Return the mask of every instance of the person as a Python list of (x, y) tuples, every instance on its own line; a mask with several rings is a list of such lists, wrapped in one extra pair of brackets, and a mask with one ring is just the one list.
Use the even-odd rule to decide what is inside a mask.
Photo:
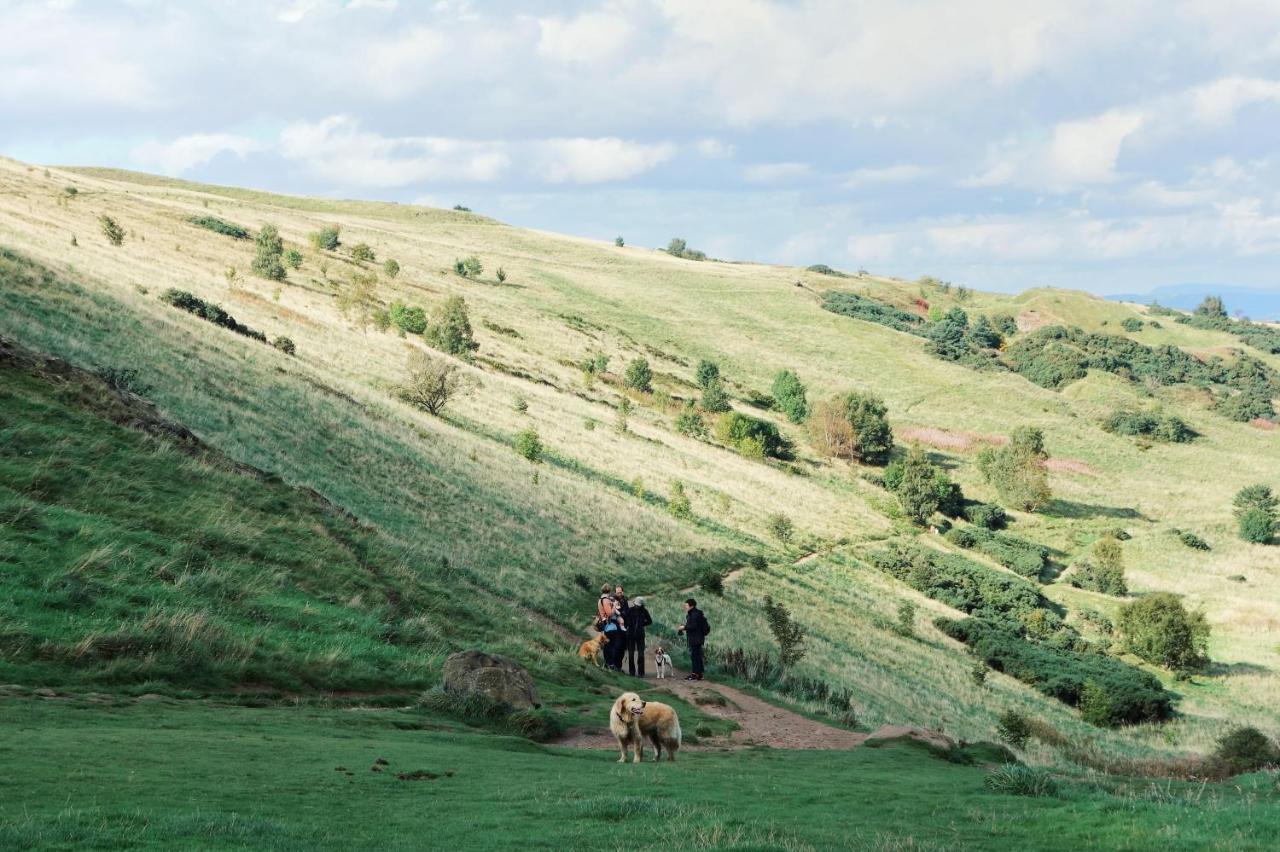
[(621, 657), (619, 650), (625, 647), (625, 641), (620, 614), (615, 600), (612, 594), (610, 584), (606, 583), (602, 587), (597, 606), (596, 628), (607, 636), (608, 640), (604, 648), (606, 668), (621, 671), (620, 661)]
[(644, 598), (639, 596), (629, 605), (625, 616), (627, 640), (626, 657), (628, 674), (641, 678), (645, 678), (645, 628), (653, 623), (645, 605)]
[(622, 585), (614, 585), (613, 594), (616, 620), (619, 627), (623, 632), (620, 636), (620, 640), (613, 649), (614, 669), (621, 672), (628, 645), (627, 634), (629, 625), (628, 618), (628, 613), (630, 606)]
[(710, 631), (710, 626), (704, 614), (699, 610), (695, 599), (690, 598), (685, 601), (686, 619), (684, 624), (677, 626), (677, 632), (683, 633), (687, 639), (691, 661), (691, 673), (684, 679), (698, 681), (703, 680), (704, 664), (703, 646), (706, 638)]

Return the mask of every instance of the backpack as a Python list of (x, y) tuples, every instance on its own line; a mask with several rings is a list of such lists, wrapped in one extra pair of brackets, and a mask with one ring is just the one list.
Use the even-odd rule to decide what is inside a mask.
[(711, 631), (711, 626), (705, 615), (699, 609), (699, 613), (701, 617), (701, 624), (703, 636), (707, 636)]

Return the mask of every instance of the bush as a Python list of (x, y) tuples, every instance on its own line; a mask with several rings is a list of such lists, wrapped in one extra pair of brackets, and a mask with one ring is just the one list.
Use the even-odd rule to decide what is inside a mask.
[(188, 292), (170, 288), (161, 295), (160, 299), (170, 305), (193, 314), (214, 324), (266, 344), (267, 339), (265, 334), (239, 323), (219, 306), (202, 300)]
[(318, 250), (329, 251), (335, 251), (340, 245), (340, 228), (336, 225), (330, 225), (310, 234), (309, 239), (313, 247)]
[(892, 431), (887, 419), (887, 410), (882, 400), (871, 394), (855, 392), (820, 403), (815, 407), (809, 422), (810, 441), (817, 451), (828, 456), (874, 464), (886, 460), (894, 445)]
[(376, 258), (374, 250), (366, 243), (361, 242), (353, 246), (350, 251), (351, 259), (357, 262), (374, 262)]
[(997, 504), (977, 503), (968, 503), (965, 507), (964, 516), (968, 521), (976, 526), (991, 530), (1000, 530), (1005, 528), (1007, 524), (1007, 515), (1004, 509)]
[(701, 590), (718, 596), (723, 594), (723, 584), (724, 578), (723, 573), (716, 568), (712, 567), (705, 570), (699, 580), (698, 585)]
[(984, 780), (985, 786), (994, 792), (1009, 795), (1032, 797), (1052, 797), (1058, 794), (1058, 782), (1044, 770), (1010, 763), (989, 771)]
[(1196, 550), (1207, 551), (1211, 549), (1210, 545), (1202, 538), (1194, 533), (1189, 531), (1180, 531), (1178, 535), (1180, 542), (1185, 546)]
[(377, 292), (378, 279), (375, 273), (358, 273), (353, 275), (349, 281), (339, 292), (336, 301), (336, 306), (342, 316), (351, 321), (362, 330), (366, 328), (377, 312), (380, 304)]
[(434, 315), (423, 338), (433, 347), (456, 356), (467, 357), (479, 347), (474, 340), (465, 300), (459, 296), (450, 296)]
[(415, 349), (408, 357), (408, 377), (406, 382), (399, 390), (399, 395), (408, 403), (437, 417), (455, 396), (466, 389), (467, 385), (461, 372), (457, 365)]
[(505, 283), (507, 278), (507, 274), (505, 270), (500, 265), (495, 272), (495, 277), (499, 284)]
[(707, 433), (707, 428), (702, 416), (690, 402), (681, 411), (677, 416), (675, 423), (676, 430), (681, 434), (691, 437), (700, 439), (705, 437)]
[(120, 246), (123, 242), (125, 237), (125, 233), (122, 227), (111, 217), (107, 215), (100, 215), (99, 221), (102, 231), (111, 245), (116, 246)]
[(802, 423), (808, 415), (809, 411), (805, 387), (796, 374), (790, 370), (783, 370), (776, 374), (772, 384), (771, 391), (776, 407), (785, 414), (792, 423)]
[(278, 336), (272, 340), (272, 346), (287, 355), (292, 356), (296, 356), (296, 347), (293, 341), (288, 336)]
[(389, 278), (393, 278), (397, 277), (400, 271), (400, 265), (395, 259), (387, 259), (383, 265), (384, 274)]
[(1177, 596), (1170, 593), (1152, 593), (1121, 607), (1117, 624), (1125, 650), (1151, 663), (1177, 671), (1187, 671), (1201, 668), (1207, 661), (1205, 653), (1210, 630), (1203, 613), (1188, 611)]
[(1271, 544), (1276, 525), (1275, 519), (1263, 510), (1254, 508), (1241, 513), (1238, 519), (1239, 536), (1246, 542), (1261, 544)]
[(670, 255), (681, 258), (699, 261), (705, 260), (706, 256), (704, 252), (698, 250), (690, 249), (684, 239), (680, 238), (672, 238), (667, 246), (666, 251)]
[(803, 658), (806, 652), (804, 645), (806, 630), (794, 621), (788, 609), (781, 603), (775, 601), (767, 594), (764, 602), (764, 611), (770, 630), (779, 646), (779, 663), (783, 669), (791, 668)]
[(790, 542), (794, 534), (794, 525), (789, 517), (780, 513), (776, 513), (769, 516), (766, 526), (770, 534), (781, 543), (786, 544)]
[(853, 318), (875, 323), (897, 330), (921, 336), (925, 336), (925, 321), (915, 314), (904, 311), (884, 303), (853, 293), (829, 292), (824, 295), (822, 306), (825, 310)]
[(652, 388), (652, 371), (647, 360), (643, 358), (636, 358), (629, 363), (626, 369), (624, 379), (626, 386), (641, 392), (650, 392)]
[(1124, 331), (1131, 333), (1139, 332), (1145, 326), (1142, 320), (1132, 317), (1124, 319), (1121, 325)]
[(667, 503), (668, 512), (673, 517), (679, 520), (688, 520), (692, 518), (692, 512), (691, 503), (685, 491), (683, 484), (678, 481), (672, 481), (670, 485), (670, 491)]
[(1083, 561), (1075, 567), (1069, 582), (1073, 587), (1080, 588), (1118, 597), (1122, 597), (1128, 594), (1128, 590), (1123, 567), (1119, 565), (1106, 566), (1087, 561)]
[(1103, 422), (1102, 428), (1109, 433), (1133, 436), (1148, 436), (1161, 441), (1172, 443), (1183, 443), (1192, 441), (1198, 435), (1180, 418), (1173, 415), (1162, 415), (1124, 410), (1113, 411)]
[(615, 247), (623, 247), (625, 244), (624, 238), (621, 236), (617, 236), (614, 241)]
[(193, 216), (186, 219), (189, 223), (226, 236), (241, 240), (248, 239), (250, 235), (249, 231), (243, 227), (212, 216), (205, 215), (203, 216)]
[(1049, 564), (1049, 550), (1038, 544), (1010, 535), (998, 533), (978, 527), (963, 528), (955, 527), (946, 534), (947, 539), (958, 546), (968, 549), (976, 549), (1019, 574), (1031, 578), (1038, 578)]
[(416, 334), (422, 334), (426, 331), (428, 323), (425, 310), (420, 307), (411, 307), (397, 301), (389, 305), (388, 316), (390, 323), (402, 332)]
[(705, 359), (701, 359), (698, 364), (695, 373), (695, 378), (697, 385), (705, 390), (711, 383), (720, 379), (720, 371), (718, 366), (715, 362)]
[(773, 423), (736, 412), (728, 412), (720, 416), (715, 427), (715, 437), (723, 443), (750, 457), (770, 457), (781, 458), (787, 454), (789, 448)]
[(909, 637), (914, 636), (916, 612), (916, 608), (915, 604), (909, 601), (899, 601), (897, 608), (897, 616), (898, 618), (896, 628), (898, 633), (903, 636)]
[(978, 456), (978, 466), (987, 481), (994, 486), (1004, 502), (1026, 511), (1034, 511), (1046, 505), (1053, 496), (1049, 487), (1046, 461), (1047, 457), (1043, 444), (1043, 434), (1038, 428), (1020, 427), (1014, 431), (1008, 444), (998, 449), (986, 449)]
[(471, 255), (461, 261), (462, 267), (464, 277), (477, 278), (483, 273), (483, 266), (479, 258), (475, 255)]
[(531, 427), (520, 432), (515, 438), (515, 448), (517, 453), (531, 462), (537, 463), (543, 458), (543, 446), (536, 431)]
[(1247, 542), (1267, 544), (1271, 542), (1276, 526), (1277, 511), (1280, 501), (1269, 486), (1257, 484), (1242, 488), (1236, 495), (1233, 501), (1234, 513), (1238, 523), (1240, 537)]
[(938, 471), (929, 460), (922, 447), (917, 443), (911, 447), (903, 461), (901, 478), (894, 492), (905, 515), (918, 525), (924, 525), (938, 508), (938, 498), (934, 485), (935, 477)]
[(1275, 743), (1256, 728), (1247, 726), (1234, 728), (1219, 739), (1213, 754), (1214, 759), (1222, 768), (1225, 774), (1234, 775), (1256, 771), (1280, 763), (1280, 750)]
[(701, 399), (701, 407), (706, 411), (712, 413), (722, 413), (731, 410), (730, 400), (722, 380), (717, 376), (709, 381), (705, 387)]
[(1027, 743), (1031, 736), (1031, 726), (1029, 720), (1022, 714), (1012, 710), (1006, 710), (1001, 713), (997, 722), (997, 733), (1000, 739), (1008, 745), (1021, 751), (1025, 749)]
[(876, 568), (887, 573), (927, 596), (968, 614), (1006, 623), (1011, 630), (1020, 631), (1024, 617), (1042, 608), (1044, 601), (1037, 588), (1026, 580), (986, 566), (959, 555), (943, 553), (920, 545), (905, 547), (894, 545), (886, 550), (873, 552), (868, 555), (869, 560)]
[(304, 260), (303, 255), (295, 249), (290, 249), (285, 252), (284, 259), (286, 265), (295, 270), (300, 269)]
[(133, 393), (139, 396), (147, 396), (153, 387), (143, 381), (138, 370), (132, 368), (100, 367), (94, 370), (94, 374), (110, 387), (116, 391)]
[(270, 280), (284, 280), (286, 273), (282, 260), (283, 254), (283, 242), (275, 225), (269, 223), (263, 225), (255, 238), (255, 257), (251, 266), (252, 270), (257, 274)]

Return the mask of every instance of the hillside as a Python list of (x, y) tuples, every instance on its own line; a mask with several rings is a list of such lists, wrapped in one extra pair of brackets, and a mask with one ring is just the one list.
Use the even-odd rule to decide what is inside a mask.
[[(732, 571), (722, 597), (700, 593), (715, 624), (713, 650), (773, 651), (760, 606), (766, 594), (786, 604), (809, 632), (809, 652), (794, 674), (848, 692), (858, 725), (917, 724), (968, 740), (992, 739), (1000, 711), (1013, 708), (1042, 719), (1069, 740), (1090, 742), (1096, 763), (1201, 752), (1233, 722), (1278, 728), (1280, 548), (1244, 544), (1235, 536), (1230, 499), (1239, 488), (1260, 480), (1280, 485), (1280, 437), (1262, 424), (1236, 423), (1207, 407), (1203, 388), (1145, 385), (1099, 369), (1054, 391), (1007, 370), (978, 370), (928, 355), (923, 338), (822, 309), (826, 291), (857, 292), (909, 311), (917, 298), (937, 307), (1015, 316), (1021, 337), (1058, 322), (1234, 363), (1247, 348), (1233, 334), (1152, 320), (1142, 310), (1075, 292), (1033, 290), (1014, 296), (935, 289), (878, 277), (842, 278), (794, 268), (687, 260), (654, 251), (518, 230), (475, 214), (399, 205), (286, 197), (99, 170), (41, 169), (0, 160), (0, 335), (88, 370), (129, 370), (163, 417), (184, 425), (214, 452), (321, 496), (323, 504), (296, 507), (295, 524), (328, 529), (291, 568), (261, 558), (217, 570), (261, 578), (323, 565), (347, 566), (298, 585), (279, 612), (310, 605), (346, 608), (350, 629), (331, 619), (317, 644), (368, 641), (388, 609), (424, 619), (425, 648), (395, 651), (377, 670), (311, 680), (301, 667), (273, 688), (365, 689), (379, 677), (406, 689), (426, 685), (446, 650), (477, 642), (534, 663), (556, 639), (549, 625), (580, 632), (601, 582), (615, 579), (650, 599), (659, 635), (670, 636), (684, 595), (710, 569)], [(856, 389), (882, 396), (899, 446), (921, 439), (972, 499), (996, 498), (974, 465), (978, 448), (1022, 424), (1041, 428), (1052, 460), (1053, 502), (1040, 513), (1011, 512), (1013, 534), (1047, 547), (1059, 568), (1072, 563), (1104, 532), (1122, 525), (1131, 591), (1173, 591), (1204, 611), (1212, 627), (1209, 669), (1185, 682), (1148, 666), (1177, 699), (1172, 721), (1105, 729), (1086, 724), (1074, 709), (1000, 673), (974, 683), (972, 656), (931, 622), (959, 613), (875, 568), (872, 556), (889, 542), (918, 543), (1013, 577), (994, 561), (910, 527), (876, 479), (883, 469), (830, 461), (812, 452), (802, 430), (750, 403), (784, 367), (797, 371), (813, 401)], [(354, 277), (377, 272), (376, 306), (399, 301), (433, 312), (450, 296), (464, 297), (479, 348), (463, 370), (475, 385), (436, 418), (408, 406), (392, 391), (405, 380), (407, 354), (427, 348), (419, 337), (378, 330), (338, 311)], [(773, 423), (796, 444), (790, 462), (755, 459), (673, 428), (681, 399), (697, 397), (693, 368), (704, 357), (718, 362), (736, 409)], [(1112, 409), (1160, 403), (1201, 435), (1188, 444), (1146, 444), (1099, 428)], [(303, 261), (278, 284), (252, 274), (253, 244), (193, 225), (203, 215), (255, 231), (272, 222)], [(295, 357), (175, 309), (158, 298), (172, 287), (219, 305), (249, 328), (296, 343)], [(1034, 588), (1084, 635), (1086, 609), (1114, 616), (1120, 601), (1048, 577)], [(7, 680), (63, 687), (98, 682), (94, 669), (30, 662), (5, 654)], [(114, 546), (129, 522), (91, 501), (104, 491), (71, 490), (58, 512), (88, 512), (106, 532), (97, 547)], [(216, 502), (186, 510), (240, 531), (270, 526), (271, 498), (220, 518)], [(350, 536), (369, 541), (399, 573), (369, 576), (334, 543)], [(637, 356), (653, 365), (655, 393), (626, 392), (618, 378)], [(1040, 740), (1027, 749), (1029, 759), (1057, 766), (1080, 762), (1079, 750)], [(512, 444), (531, 427), (548, 450), (540, 465), (519, 458)], [(312, 249), (308, 234), (339, 224), (342, 246), (334, 252)], [(673, 481), (683, 485), (694, 517), (680, 520), (667, 511)], [(913, 636), (894, 628), (903, 600), (920, 608)], [(98, 216), (112, 216), (126, 232), (118, 247), (102, 236)], [(1212, 544), (1208, 552), (1183, 547), (1171, 529), (1191, 530)], [(782, 512), (797, 530), (786, 543), (770, 534), (770, 519)], [(475, 254), (484, 266), (476, 277), (455, 274), (454, 261)], [(169, 559), (183, 537), (172, 530), (151, 530)], [(202, 688), (262, 679), (250, 666)], [(94, 467), (92, 445), (77, 459), (68, 437), (69, 469)], [(43, 562), (86, 558), (36, 543)], [(609, 355), (604, 375), (584, 375), (583, 361)], [(137, 488), (159, 494), (165, 461)], [(511, 611), (528, 614), (541, 628), (506, 626)], [(50, 402), (32, 399), (23, 418), (37, 423)], [(402, 606), (387, 597), (388, 576), (405, 586)], [(369, 244), (377, 261), (355, 261), (349, 248)], [(622, 398), (633, 406), (624, 431), (615, 427)], [(1280, 370), (1280, 356), (1248, 349), (1259, 362)], [(808, 709), (828, 709), (827, 702), (792, 691)], [(398, 682), (387, 673), (416, 661), (421, 666)], [(341, 653), (365, 660), (367, 646), (346, 645)], [(38, 636), (24, 605), (13, 617)], [(388, 257), (400, 265), (394, 278), (378, 270)], [(1148, 323), (1130, 333), (1121, 324), (1135, 317)], [(767, 567), (741, 569), (758, 553)], [(350, 532), (334, 518), (358, 517)]]

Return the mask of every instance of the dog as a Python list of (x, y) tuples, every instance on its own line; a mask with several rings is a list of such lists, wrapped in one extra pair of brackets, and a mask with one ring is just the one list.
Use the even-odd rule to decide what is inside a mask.
[(603, 633), (599, 633), (593, 638), (582, 642), (579, 648), (578, 655), (580, 659), (587, 660), (591, 660), (598, 667), (602, 667), (601, 658), (603, 646), (609, 642), (608, 636)]
[(638, 763), (643, 760), (643, 742), (639, 725), (647, 705), (635, 692), (627, 692), (622, 694), (614, 701), (610, 711), (609, 728), (616, 738), (620, 749), (619, 763), (626, 763), (629, 750), (633, 755), (633, 762)]
[(657, 679), (663, 679), (668, 677), (667, 670), (673, 666), (672, 659), (662, 646), (658, 646), (655, 650), (654, 655), (654, 660), (657, 673), (656, 675)]
[(677, 713), (669, 705), (659, 702), (643, 702), (643, 712), (637, 720), (640, 734), (647, 737), (655, 749), (654, 762), (659, 761), (664, 747), (667, 753), (669, 761), (674, 761), (682, 742), (682, 734)]

